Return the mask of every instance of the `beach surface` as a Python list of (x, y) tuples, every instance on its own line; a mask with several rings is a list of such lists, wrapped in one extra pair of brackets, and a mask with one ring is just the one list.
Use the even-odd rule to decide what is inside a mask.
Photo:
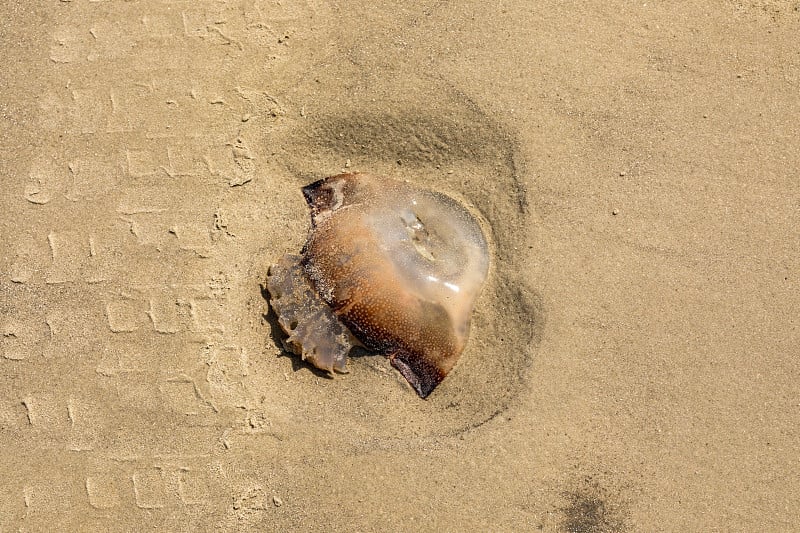
[[(0, 5), (0, 185), (0, 445), (0, 531), (542, 531), (584, 533), (659, 531), (791, 531), (800, 523), (800, 5), (797, 1), (387, 2), (304, 0), (37, 0)], [(475, 308), (469, 342), (456, 368), (427, 400), (420, 399), (383, 356), (351, 357), (348, 373), (331, 378), (281, 350), (281, 336), (264, 287), (269, 264), (302, 248), (310, 222), (300, 187), (343, 170), (384, 174), (452, 195), (478, 214), (493, 249), (489, 277)]]

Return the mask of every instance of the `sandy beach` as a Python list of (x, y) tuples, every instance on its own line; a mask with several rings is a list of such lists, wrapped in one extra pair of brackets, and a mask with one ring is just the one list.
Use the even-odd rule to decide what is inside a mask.
[[(0, 5), (0, 47), (6, 59), (0, 77), (0, 244), (0, 531), (543, 531), (572, 533), (797, 530), (800, 517), (800, 5), (797, 1), (575, 2), (329, 2), (325, 0), (37, 0)], [(302, 248), (311, 222), (300, 187), (346, 170), (382, 174), (452, 195), (478, 215), (491, 245), (491, 269), (474, 311), (469, 342), (456, 367), (427, 400), (420, 399), (383, 356), (352, 357), (346, 374), (332, 378), (285, 352), (264, 285), (269, 265)]]

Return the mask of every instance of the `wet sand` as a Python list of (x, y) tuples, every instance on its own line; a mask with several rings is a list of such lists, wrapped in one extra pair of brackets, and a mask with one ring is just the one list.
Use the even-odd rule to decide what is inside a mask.
[[(4, 72), (0, 76), (0, 176), (4, 190), (0, 223), (0, 442), (0, 531), (90, 530), (461, 531), (789, 531), (800, 521), (799, 370), (800, 181), (800, 8), (796, 2), (603, 2), (331, 3), (323, 1), (72, 1), (14, 3), (0, 7)], [(284, 254), (299, 252), (310, 222), (299, 187), (345, 169), (390, 175), (452, 194), (481, 214), (494, 252), (489, 278), (477, 304), (469, 344), (457, 367), (426, 401), (381, 357), (353, 357), (349, 374), (331, 379), (280, 350), (279, 332), (262, 289), (268, 266)]]

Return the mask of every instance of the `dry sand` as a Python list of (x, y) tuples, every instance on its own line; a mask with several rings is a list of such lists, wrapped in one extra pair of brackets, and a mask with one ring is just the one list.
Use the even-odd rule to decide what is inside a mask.
[[(0, 8), (3, 66), (0, 76), (0, 176), (2, 187), (0, 282), (0, 531), (94, 530), (455, 531), (789, 531), (800, 524), (798, 317), (800, 306), (800, 4), (796, 1), (418, 2), (50, 0), (4, 2)], [(484, 216), (494, 248), (491, 276), (476, 308), (472, 337), (459, 365), (427, 402), (419, 399), (382, 357), (351, 359), (349, 375), (331, 380), (281, 351), (261, 287), (270, 262), (301, 247), (309, 223), (299, 186), (346, 168), (406, 178), (460, 197)]]

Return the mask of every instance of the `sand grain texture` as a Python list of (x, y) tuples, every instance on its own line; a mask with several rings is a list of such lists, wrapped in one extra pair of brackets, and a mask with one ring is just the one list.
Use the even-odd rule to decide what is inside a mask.
[[(73, 0), (8, 2), (0, 6), (0, 44), (5, 60), (0, 79), (0, 243), (0, 475), (0, 531), (111, 530), (440, 531), (788, 531), (800, 521), (798, 414), (800, 187), (800, 6), (795, 2), (410, 2)], [(457, 367), (427, 401), (421, 401), (382, 357), (353, 357), (348, 375), (332, 380), (282, 352), (262, 289), (268, 264), (301, 248), (309, 223), (300, 186), (346, 169), (393, 175), (459, 197), (482, 217), (494, 254), (487, 286), (478, 301), (470, 342)]]

